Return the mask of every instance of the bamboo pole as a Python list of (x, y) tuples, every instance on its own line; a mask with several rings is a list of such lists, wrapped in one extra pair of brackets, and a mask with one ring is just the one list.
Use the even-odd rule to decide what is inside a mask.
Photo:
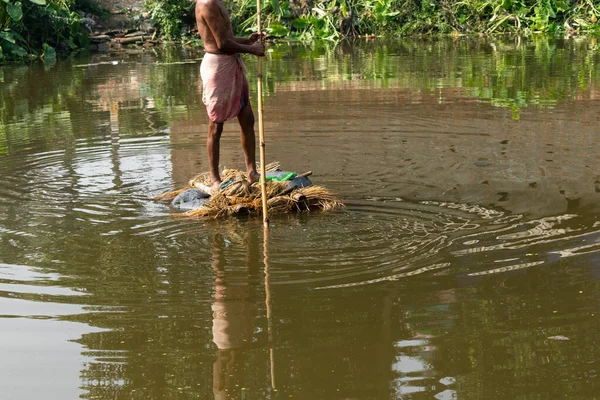
[[(269, 222), (266, 189), (266, 168), (265, 145), (263, 118), (263, 109), (262, 64), (262, 57), (258, 57), (258, 108), (259, 130), (260, 152), (262, 205), (264, 232), (263, 238), (264, 238), (263, 248), (265, 281), (265, 298), (268, 329), (269, 352), (270, 360), (270, 369), (271, 385), (272, 389), (276, 389), (275, 382), (274, 349), (273, 348), (273, 333), (271, 309), (270, 277), (268, 259), (268, 248)], [(263, 41), (261, 19), (261, 0), (257, 0), (257, 29), (259, 36), (259, 40)]]
[[(263, 224), (265, 228), (269, 228), (269, 222), (267, 201), (266, 188), (266, 173), (265, 168), (266, 164), (265, 149), (265, 142), (263, 120), (263, 103), (262, 66), (262, 57), (258, 57), (258, 71), (257, 75), (258, 81), (258, 113), (260, 161), (261, 188), (262, 198), (262, 204)], [(261, 0), (257, 0), (257, 27), (260, 40), (263, 42), (261, 20)]]

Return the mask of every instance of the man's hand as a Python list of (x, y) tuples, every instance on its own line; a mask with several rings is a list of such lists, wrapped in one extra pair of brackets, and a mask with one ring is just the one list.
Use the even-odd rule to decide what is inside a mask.
[(265, 49), (264, 44), (259, 41), (257, 41), (250, 45), (250, 53), (260, 57), (264, 56), (265, 52)]
[(266, 37), (266, 33), (264, 32), (261, 33), (255, 32), (256, 33), (252, 33), (248, 38), (250, 44), (253, 43), (257, 42), (262, 36), (262, 38)]

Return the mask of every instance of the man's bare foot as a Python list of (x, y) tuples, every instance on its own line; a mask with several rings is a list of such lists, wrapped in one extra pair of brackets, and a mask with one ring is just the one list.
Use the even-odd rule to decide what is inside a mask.
[(248, 174), (248, 181), (251, 185), (252, 184), (259, 181), (260, 177), (260, 174), (256, 171), (250, 171)]
[(220, 181), (214, 181), (211, 185), (211, 193), (209, 194), (213, 195), (217, 194), (220, 190), (220, 186), (222, 182)]

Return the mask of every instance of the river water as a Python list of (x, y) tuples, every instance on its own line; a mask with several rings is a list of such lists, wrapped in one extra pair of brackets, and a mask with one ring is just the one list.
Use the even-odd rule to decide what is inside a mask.
[[(166, 205), (153, 201), (154, 195), (183, 186), (191, 176), (208, 169), (205, 148), (207, 118), (199, 90), (200, 51), (173, 48), (76, 57), (50, 65), (0, 67), (0, 392), (2, 399), (502, 399), (597, 398), (600, 388), (600, 129), (600, 53), (594, 39), (535, 39), (526, 41), (456, 40), (370, 41), (308, 47), (284, 43), (271, 45), (265, 61), (265, 126), (268, 161), (279, 160), (285, 170), (313, 171), (312, 181), (339, 193), (347, 206), (342, 210), (324, 214), (274, 216), (266, 246), (260, 220), (249, 218), (208, 221), (174, 218)], [(237, 123), (227, 122), (221, 146), (223, 167), (243, 168)], [(256, 59), (246, 57), (254, 105), (256, 100)]]

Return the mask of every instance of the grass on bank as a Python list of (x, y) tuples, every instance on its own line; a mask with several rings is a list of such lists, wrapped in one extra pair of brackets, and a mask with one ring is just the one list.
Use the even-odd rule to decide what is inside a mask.
[[(276, 37), (309, 41), (320, 39), (337, 39), (350, 36), (387, 35), (401, 36), (431, 34), (503, 34), (510, 33), (527, 35), (539, 32), (576, 34), (600, 32), (600, 1), (582, 0), (411, 0), (263, 0), (263, 13), (267, 33)], [(145, 4), (160, 32), (167, 37), (177, 37), (186, 22), (193, 25), (194, 3), (187, 0), (147, 0)], [(233, 25), (237, 34), (245, 34), (254, 30), (256, 26), (256, 2), (252, 0), (223, 0), (230, 13)]]

